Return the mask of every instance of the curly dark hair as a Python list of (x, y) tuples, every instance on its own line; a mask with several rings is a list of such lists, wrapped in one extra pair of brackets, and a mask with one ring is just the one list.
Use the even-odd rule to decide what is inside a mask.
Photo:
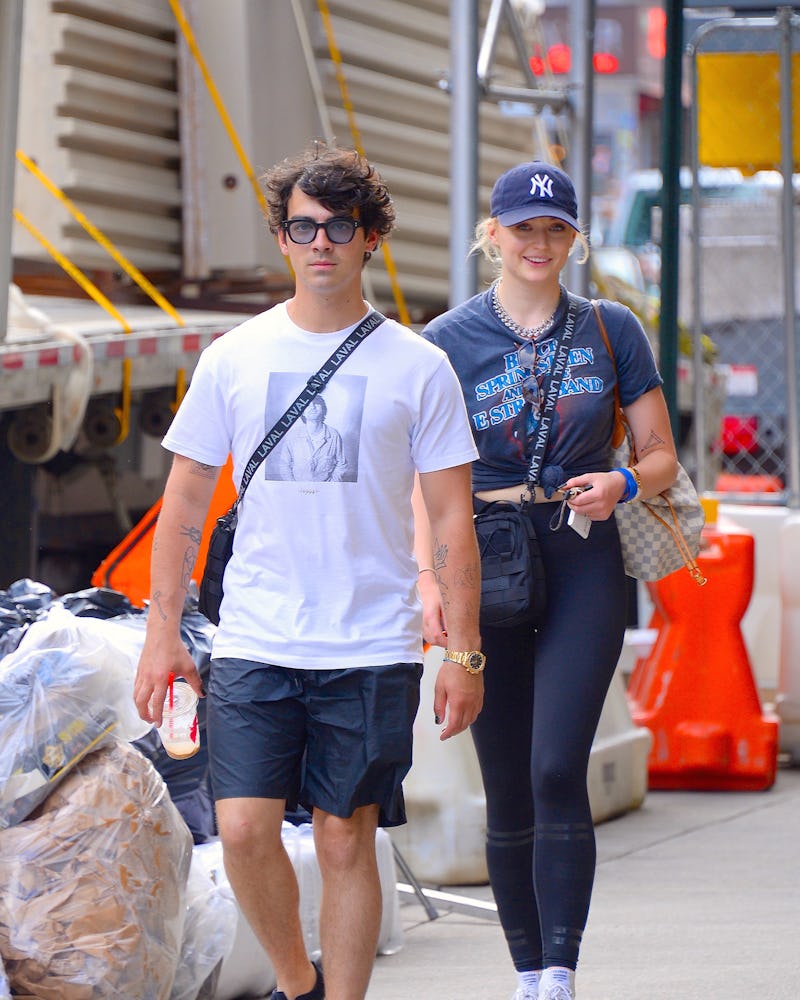
[(356, 151), (342, 149), (317, 140), (301, 154), (284, 160), (266, 171), (261, 178), (265, 188), (268, 207), (266, 220), (271, 232), (276, 235), (287, 218), (287, 205), (295, 185), (305, 194), (317, 200), (329, 211), (351, 215), (355, 209), (366, 233), (377, 232), (381, 240), (390, 234), (395, 225), (395, 211), (387, 188), (374, 166)]

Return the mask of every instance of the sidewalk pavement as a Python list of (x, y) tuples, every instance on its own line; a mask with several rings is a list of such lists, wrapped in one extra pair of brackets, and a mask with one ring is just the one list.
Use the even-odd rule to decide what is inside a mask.
[[(597, 826), (598, 864), (593, 899), (576, 981), (577, 1000), (798, 1000), (800, 996), (800, 769), (780, 768), (774, 788), (764, 792), (649, 791), (641, 808)], [(378, 956), (366, 1000), (509, 1000), (517, 986), (497, 919), (434, 903), (440, 915), (432, 921), (415, 893), (401, 893), (401, 912), (405, 942), (395, 955)], [(491, 903), (488, 886), (443, 887), (441, 891)]]

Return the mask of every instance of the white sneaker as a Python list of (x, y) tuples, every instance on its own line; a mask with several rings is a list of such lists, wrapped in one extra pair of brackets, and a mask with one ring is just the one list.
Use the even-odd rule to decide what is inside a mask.
[(575, 995), (570, 988), (560, 983), (554, 983), (544, 988), (544, 992), (538, 994), (537, 1000), (575, 1000)]
[(519, 987), (510, 999), (512, 1000), (539, 1000), (539, 994), (537, 990), (531, 992), (530, 988), (526, 989)]
[[(575, 1000), (574, 983), (574, 971), (569, 974), (569, 984), (563, 982), (561, 978), (556, 979), (547, 973), (551, 970), (545, 969), (540, 980), (538, 997), (537, 1000)], [(564, 973), (559, 970), (560, 977)]]

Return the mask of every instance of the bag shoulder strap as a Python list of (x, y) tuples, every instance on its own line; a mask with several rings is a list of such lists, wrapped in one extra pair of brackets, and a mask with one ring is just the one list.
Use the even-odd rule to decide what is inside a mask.
[(574, 295), (568, 292), (568, 308), (563, 329), (557, 345), (550, 377), (544, 391), (545, 402), (539, 420), (539, 426), (526, 481), (533, 487), (537, 484), (552, 423), (551, 415), (556, 405), (561, 384), (569, 356), (569, 351), (576, 320), (579, 302)]
[(614, 427), (612, 431), (612, 446), (616, 448), (623, 442), (626, 433), (625, 426), (627, 422), (621, 407), (619, 390), (618, 373), (615, 357), (597, 300), (593, 299), (592, 304), (595, 313), (597, 324), (613, 366), (615, 375), (614, 394), (615, 404)]
[(376, 310), (371, 310), (361, 322), (342, 342), (316, 373), (308, 379), (306, 385), (284, 414), (274, 425), (253, 453), (244, 470), (238, 494), (230, 510), (235, 510), (240, 504), (246, 489), (254, 473), (269, 453), (298, 419), (313, 399), (319, 394), (335, 372), (372, 331), (385, 321), (386, 317)]

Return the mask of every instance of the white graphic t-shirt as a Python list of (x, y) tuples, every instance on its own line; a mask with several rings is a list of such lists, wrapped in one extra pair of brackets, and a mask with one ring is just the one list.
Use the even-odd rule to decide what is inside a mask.
[[(213, 655), (239, 657), (291, 667), (329, 669), (421, 660), (421, 611), (417, 592), (410, 499), (415, 469), (423, 473), (469, 463), (477, 457), (459, 382), (443, 352), (400, 324), (387, 319), (359, 346), (257, 470), (248, 487), (240, 509), (233, 555), (226, 570), (220, 623), (214, 640)], [(283, 303), (229, 331), (203, 352), (187, 393), (162, 444), (170, 451), (218, 467), (232, 454), (236, 486), (253, 451), (322, 364), (357, 324), (332, 334), (309, 333), (292, 324)]]

